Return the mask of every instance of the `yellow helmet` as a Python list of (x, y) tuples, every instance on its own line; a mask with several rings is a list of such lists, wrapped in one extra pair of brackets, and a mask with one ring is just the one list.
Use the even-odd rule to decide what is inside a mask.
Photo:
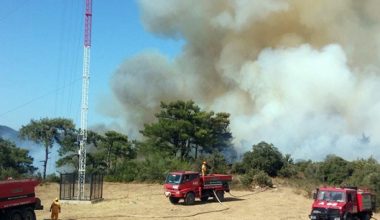
[(207, 162), (205, 161), (203, 161), (203, 164), (207, 164)]

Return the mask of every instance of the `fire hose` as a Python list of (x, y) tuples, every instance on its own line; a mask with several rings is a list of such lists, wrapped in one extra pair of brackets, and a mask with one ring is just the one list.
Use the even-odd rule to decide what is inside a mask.
[(252, 192), (252, 193), (245, 194), (240, 196), (236, 196), (232, 194), (229, 192), (228, 192), (230, 196), (234, 197), (235, 198), (239, 198), (248, 196), (256, 194), (262, 192), (266, 191), (268, 188), (266, 187), (264, 188), (260, 189), (262, 190)]
[[(224, 208), (216, 210), (205, 211), (192, 214), (184, 215), (176, 215), (160, 216), (156, 216), (150, 215), (152, 216), (146, 215), (119, 215), (105, 216), (101, 216), (103, 218), (150, 218), (154, 219), (161, 218), (185, 218), (192, 217), (204, 214), (217, 212), (221, 212), (229, 209), (229, 207), (222, 203), (216, 193), (214, 189), (213, 192), (213, 193), (218, 202), (224, 207)], [(264, 190), (254, 192), (249, 194), (247, 194), (240, 196), (235, 196), (228, 192), (231, 196), (236, 198), (241, 197), (243, 197), (259, 193), (260, 192), (262, 192), (266, 190), (266, 188), (262, 189)], [(101, 217), (99, 216), (95, 216), (97, 217), (83, 217), (86, 219), (97, 218)], [(71, 219), (66, 219), (69, 220), (75, 220), (77, 219), (69, 218)]]
[[(101, 216), (103, 218), (157, 218), (182, 218), (193, 217), (199, 215), (216, 212), (219, 212), (224, 211), (229, 209), (229, 207), (223, 204), (220, 200), (215, 191), (214, 189), (213, 191), (214, 195), (217, 200), (224, 208), (216, 210), (213, 210), (195, 213), (194, 214), (182, 215), (178, 215), (160, 216), (156, 216), (150, 215), (152, 216), (146, 215), (119, 215), (105, 216)], [(83, 217), (87, 219), (95, 218), (99, 218), (100, 216), (95, 216), (97, 217)], [(69, 220), (75, 220), (77, 219), (69, 218), (71, 219), (66, 219)]]

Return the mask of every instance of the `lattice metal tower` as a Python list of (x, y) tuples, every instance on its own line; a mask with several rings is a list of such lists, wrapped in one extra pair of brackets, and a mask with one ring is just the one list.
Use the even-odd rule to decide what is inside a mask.
[(89, 77), (90, 73), (90, 50), (91, 44), (92, 10), (92, 0), (85, 0), (85, 17), (84, 46), (83, 69), (82, 91), (81, 110), (81, 116), (80, 139), (79, 159), (78, 182), (78, 200), (85, 200), (85, 185), (86, 163), (86, 153), (87, 131), (87, 126), (88, 104)]

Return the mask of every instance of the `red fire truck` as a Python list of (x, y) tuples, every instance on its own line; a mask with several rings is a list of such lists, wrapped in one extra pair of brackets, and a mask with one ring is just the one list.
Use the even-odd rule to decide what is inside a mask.
[(375, 196), (367, 190), (358, 189), (357, 187), (343, 187), (339, 188), (333, 187), (323, 187), (315, 189), (317, 191), (313, 194), (314, 200), (312, 206), (312, 210), (309, 218), (313, 220), (320, 220), (324, 219), (329, 220), (352, 220), (354, 219), (367, 220), (371, 219), (372, 215), (375, 210)]
[(35, 197), (35, 188), (39, 183), (37, 180), (33, 179), (13, 180), (11, 178), (10, 180), (0, 181), (0, 219), (13, 220), (35, 220), (36, 218), (34, 210), (43, 210), (40, 199)]
[(215, 200), (219, 200), (220, 202), (224, 200), (224, 193), (230, 191), (228, 182), (232, 181), (232, 175), (216, 174), (212, 174), (201, 176), (199, 172), (189, 171), (176, 171), (168, 174), (164, 186), (165, 196), (168, 197), (171, 203), (176, 204), (178, 203), (180, 199), (184, 199), (184, 204), (189, 205), (194, 204), (196, 198), (200, 198), (200, 200), (206, 202), (211, 196)]

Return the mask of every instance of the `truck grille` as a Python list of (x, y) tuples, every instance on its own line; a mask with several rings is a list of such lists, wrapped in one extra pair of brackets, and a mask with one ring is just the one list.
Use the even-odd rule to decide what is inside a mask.
[(312, 211), (311, 215), (316, 217), (316, 219), (320, 219), (322, 220), (326, 219), (326, 220), (331, 218), (334, 217), (339, 217), (340, 215), (339, 209), (332, 209), (318, 208), (314, 208)]

